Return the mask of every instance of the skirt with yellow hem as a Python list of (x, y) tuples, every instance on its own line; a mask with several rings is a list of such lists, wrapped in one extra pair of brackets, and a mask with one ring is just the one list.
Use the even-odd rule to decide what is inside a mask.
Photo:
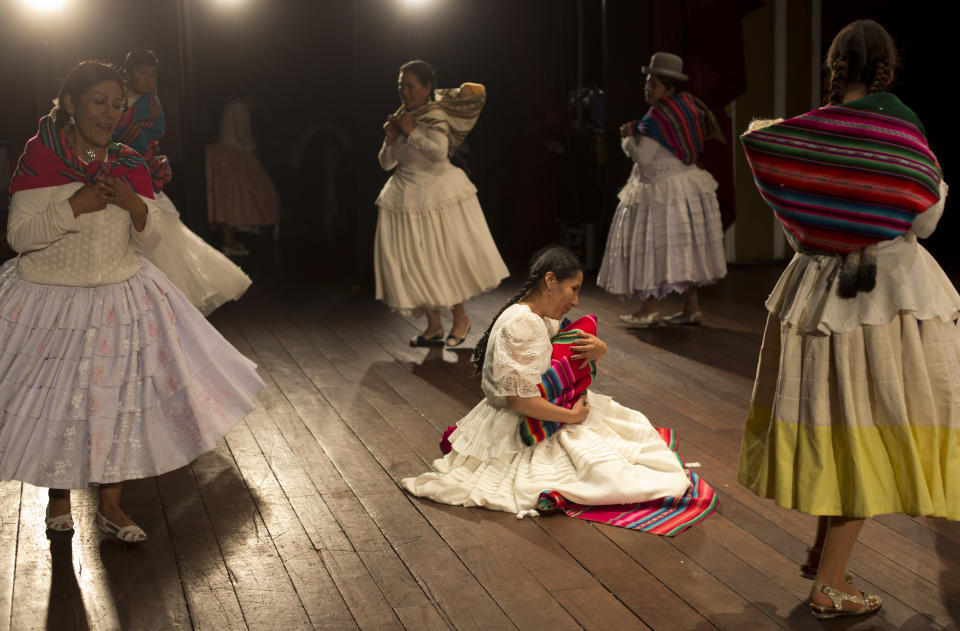
[(773, 498), (778, 505), (815, 515), (866, 517), (888, 513), (937, 516), (960, 520), (960, 334), (954, 322), (938, 319), (918, 320), (906, 310), (884, 325), (864, 325), (843, 333), (809, 332), (781, 322), (776, 313), (769, 314), (740, 455), (739, 481), (760, 497)]

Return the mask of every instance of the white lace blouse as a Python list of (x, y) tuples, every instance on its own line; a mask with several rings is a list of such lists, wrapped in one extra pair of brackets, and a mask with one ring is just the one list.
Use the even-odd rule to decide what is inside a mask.
[(141, 197), (149, 209), (144, 231), (136, 232), (127, 211), (111, 203), (102, 210), (74, 217), (68, 198), (84, 184), (76, 182), (56, 186), (18, 191), (12, 196), (7, 237), (10, 246), (20, 254), (17, 265), (18, 276), (34, 283), (74, 286), (96, 286), (121, 282), (133, 276), (141, 267), (140, 260), (134, 253), (130, 242), (135, 242), (142, 251), (151, 251), (161, 239), (154, 213), (158, 212), (152, 200)]
[(516, 304), (507, 308), (494, 324), (489, 338), (482, 375), (482, 388), (488, 401), (496, 407), (506, 408), (506, 396), (528, 397), (541, 396), (538, 387), (541, 381), (541, 375), (549, 368), (552, 351), (551, 338), (560, 329), (558, 321), (536, 315), (526, 305)]

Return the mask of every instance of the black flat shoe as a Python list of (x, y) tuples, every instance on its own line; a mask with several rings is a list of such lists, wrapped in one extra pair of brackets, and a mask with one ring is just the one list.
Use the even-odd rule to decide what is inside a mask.
[(442, 330), (430, 337), (425, 337), (421, 334), (409, 340), (410, 347), (429, 347), (442, 346), (444, 335)]

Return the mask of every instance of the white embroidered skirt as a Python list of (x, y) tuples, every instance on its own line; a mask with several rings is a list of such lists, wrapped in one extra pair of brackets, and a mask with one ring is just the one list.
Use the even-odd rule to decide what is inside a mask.
[(122, 283), (92, 287), (77, 287), (36, 284), (19, 278), (15, 259), (0, 267), (0, 479), (14, 479), (50, 488), (82, 488), (92, 483), (108, 483), (157, 475), (181, 467), (211, 448), (254, 407), (254, 397), (263, 385), (253, 363), (232, 347), (155, 266), (144, 260), (141, 271)]

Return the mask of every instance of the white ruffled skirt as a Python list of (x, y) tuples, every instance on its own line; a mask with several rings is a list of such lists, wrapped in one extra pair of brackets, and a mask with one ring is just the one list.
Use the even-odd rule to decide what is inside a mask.
[(634, 173), (619, 194), (620, 203), (613, 218), (597, 282), (599, 286), (611, 293), (638, 299), (660, 298), (668, 294), (715, 283), (726, 275), (725, 251), (719, 206), (715, 193), (718, 184), (709, 173), (696, 167), (689, 167), (682, 172), (654, 182), (643, 182)]
[(395, 173), (387, 182), (377, 200), (379, 212), (375, 241), (376, 298), (396, 310), (406, 313), (456, 305), (494, 288), (510, 274), (493, 240), (476, 196), (476, 189), (461, 169), (451, 166), (440, 175), (419, 174), (414, 180), (405, 180)]
[(122, 283), (91, 287), (78, 287), (36, 284), (19, 278), (14, 259), (0, 267), (0, 479), (14, 479), (50, 488), (82, 488), (92, 483), (109, 483), (157, 475), (183, 466), (209, 449), (253, 408), (255, 396), (262, 386), (254, 364), (230, 345), (157, 268), (144, 260), (140, 271)]
[(450, 437), (452, 452), (433, 462), (432, 470), (417, 477), (402, 479), (400, 484), (412, 494), (446, 504), (483, 507), (514, 513), (519, 517), (537, 514), (535, 507), (542, 491), (557, 491), (572, 502), (589, 505), (619, 504), (682, 496), (691, 483), (678, 459), (642, 413), (619, 405), (608, 396), (588, 392), (589, 414), (584, 423), (563, 425), (556, 434), (532, 446), (525, 445), (519, 437), (520, 416), (508, 409), (497, 408), (484, 399), (457, 424), (457, 429)]
[(157, 267), (185, 294), (192, 304), (206, 316), (226, 302), (239, 299), (253, 282), (239, 267), (185, 226), (179, 218), (179, 214), (171, 200), (161, 191), (154, 200), (162, 211), (160, 218), (163, 238), (152, 252), (138, 252)]

